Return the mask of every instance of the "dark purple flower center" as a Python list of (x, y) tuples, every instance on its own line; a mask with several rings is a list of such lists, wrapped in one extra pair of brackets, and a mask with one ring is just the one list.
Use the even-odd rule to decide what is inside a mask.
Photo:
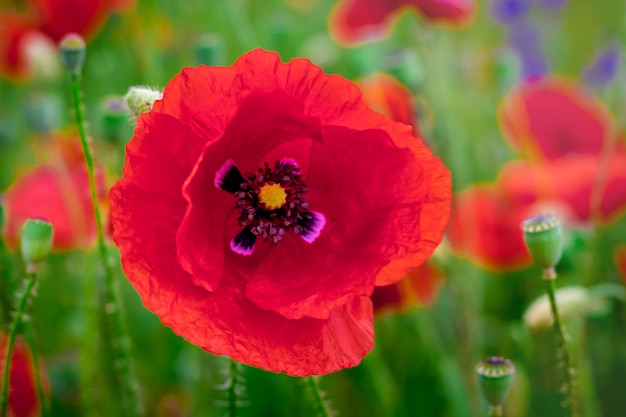
[(214, 184), (217, 187), (233, 194), (237, 198), (235, 206), (239, 212), (238, 223), (244, 228), (231, 241), (230, 246), (233, 251), (242, 255), (252, 254), (257, 237), (262, 237), (264, 241), (272, 241), (276, 246), (287, 232), (292, 232), (302, 237), (306, 242), (311, 243), (319, 236), (325, 224), (325, 218), (321, 213), (309, 211), (309, 204), (306, 198), (307, 188), (303, 180), (299, 166), (293, 159), (284, 158), (275, 162), (272, 168), (266, 161), (263, 167), (257, 169), (257, 173), (250, 172), (245, 179), (231, 159), (227, 160), (216, 173)]

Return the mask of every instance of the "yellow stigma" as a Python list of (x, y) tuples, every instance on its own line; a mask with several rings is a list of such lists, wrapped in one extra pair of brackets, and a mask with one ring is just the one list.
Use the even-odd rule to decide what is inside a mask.
[(260, 189), (259, 195), (259, 199), (264, 205), (267, 209), (272, 210), (278, 209), (284, 205), (286, 201), (287, 195), (283, 187), (278, 184), (264, 184)]

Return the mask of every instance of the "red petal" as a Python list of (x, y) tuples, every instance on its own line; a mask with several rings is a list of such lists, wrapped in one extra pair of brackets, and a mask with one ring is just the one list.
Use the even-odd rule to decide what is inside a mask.
[(39, 23), (40, 30), (58, 43), (67, 33), (78, 33), (89, 39), (102, 27), (110, 12), (133, 8), (135, 1), (133, 0), (29, 0), (29, 5)]
[(31, 69), (27, 60), (24, 49), (28, 36), (33, 33), (34, 25), (30, 18), (13, 12), (0, 12), (0, 75), (12, 80), (19, 81), (25, 78), (29, 75)]
[(64, 169), (60, 167), (41, 166), (27, 172), (16, 180), (3, 194), (3, 199), (7, 215), (7, 223), (5, 227), (5, 234), (8, 244), (15, 246), (18, 241), (22, 226), (28, 218), (41, 218), (50, 221), (54, 227), (54, 235), (53, 246), (54, 250), (66, 250), (86, 246), (94, 242), (96, 233), (88, 179), (86, 169), (82, 167)]
[(599, 154), (612, 128), (610, 115), (604, 106), (595, 97), (574, 84), (565, 80), (556, 78), (548, 78), (537, 82), (523, 84), (512, 90), (505, 99), (499, 111), (499, 120), (506, 137), (517, 150), (531, 157), (552, 160), (574, 154)]
[(473, 0), (340, 0), (332, 10), (329, 20), (329, 29), (331, 34), (339, 43), (351, 45), (384, 37), (389, 31), (394, 17), (402, 8), (409, 8), (421, 12), (423, 16), (432, 21), (450, 23), (457, 25), (463, 25), (469, 23), (475, 15), (476, 7)]
[[(37, 390), (35, 368), (32, 354), (30, 349), (21, 337), (18, 337), (15, 342), (11, 360), (11, 366), (9, 380), (9, 397), (8, 404), (9, 415), (13, 417), (33, 417), (39, 415), (40, 411), (40, 404)], [(4, 369), (6, 362), (6, 352), (8, 341), (8, 336), (3, 333), (0, 337), (0, 374), (4, 375)], [(44, 372), (40, 371), (40, 377), (43, 383), (45, 391), (49, 391), (48, 386), (47, 377)], [(2, 382), (0, 379), (0, 390), (2, 387)]]
[(468, 188), (457, 195), (454, 200), (448, 235), (451, 247), (457, 254), (467, 257), (482, 267), (495, 270), (510, 270), (529, 265), (530, 259), (525, 246), (520, 228), (520, 224), (528, 214), (528, 205), (511, 205), (494, 185), (481, 185)]
[(357, 81), (357, 85), (360, 87), (363, 99), (370, 108), (380, 113), (393, 120), (412, 126), (414, 126), (413, 135), (420, 136), (420, 130), (417, 119), (417, 115), (412, 94), (409, 89), (394, 78), (388, 74), (378, 73)]

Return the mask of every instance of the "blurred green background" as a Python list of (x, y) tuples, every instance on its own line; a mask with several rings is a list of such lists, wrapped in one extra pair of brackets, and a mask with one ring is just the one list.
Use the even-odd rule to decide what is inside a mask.
[[(108, 138), (102, 104), (107, 97), (124, 95), (130, 86), (143, 85), (161, 89), (182, 67), (198, 65), (197, 42), (217, 42), (219, 52), (211, 63), (229, 65), (244, 52), (256, 47), (277, 51), (284, 60), (305, 56), (325, 70), (353, 80), (378, 72), (393, 73), (414, 95), (424, 139), (452, 172), (454, 192), (474, 184), (494, 180), (502, 164), (518, 157), (504, 140), (495, 115), (500, 101), (519, 78), (519, 67), (512, 51), (506, 47), (506, 28), (492, 19), (490, 2), (479, 1), (477, 17), (471, 26), (458, 30), (434, 25), (415, 13), (402, 13), (387, 38), (354, 47), (341, 47), (330, 38), (327, 21), (334, 0), (281, 0), (175, 1), (139, 0), (131, 12), (110, 15), (102, 29), (88, 42), (82, 84), (89, 128), (98, 160), (108, 166), (108, 185), (120, 177), (126, 141), (132, 136), (132, 118), (123, 118), (121, 138)], [(565, 416), (552, 329), (531, 329), (522, 318), (531, 303), (545, 292), (536, 267), (505, 273), (489, 272), (451, 254), (445, 241), (433, 260), (444, 271), (445, 281), (433, 307), (414, 307), (377, 316), (375, 348), (360, 366), (323, 377), (320, 383), (339, 416), (408, 416), (471, 417), (487, 415), (487, 404), (480, 395), (473, 368), (478, 361), (493, 354), (514, 360), (517, 371), (505, 409), (507, 416)], [(585, 417), (616, 417), (626, 415), (626, 398), (622, 384), (626, 376), (626, 313), (622, 280), (612, 258), (615, 246), (626, 243), (626, 220), (623, 215), (614, 223), (571, 233), (557, 286), (580, 285), (590, 289), (590, 295), (567, 316), (566, 323), (578, 372)], [(143, 402), (149, 416), (219, 416), (225, 413), (221, 405), (225, 394), (217, 388), (225, 381), (228, 360), (205, 353), (162, 326), (157, 317), (145, 309), (118, 267), (116, 271), (121, 286)], [(98, 336), (85, 332), (85, 283), (98, 266), (94, 250), (54, 253), (42, 269), (38, 294), (33, 303), (31, 316), (38, 349), (51, 382), (50, 411), (53, 416), (81, 416), (81, 344)], [(24, 82), (0, 81), (0, 190), (6, 189), (27, 169), (39, 163), (47, 132), (72, 129), (72, 117), (66, 79), (60, 70), (54, 75), (31, 78)], [(559, 11), (531, 10), (532, 18), (543, 30), (542, 42), (550, 72), (577, 80), (599, 50), (615, 41), (623, 54), (626, 34), (626, 2), (619, 0), (571, 0)], [(304, 384), (299, 379), (242, 366), (247, 390), (240, 416), (308, 416), (314, 413)], [(594, 91), (624, 128), (626, 93), (623, 68), (614, 83)], [(97, 401), (102, 416), (120, 415), (116, 401), (108, 397), (106, 364), (93, 383), (100, 397)], [(0, 2), (5, 10), (25, 7), (19, 2)], [(21, 275), (20, 260), (14, 255), (14, 277)]]

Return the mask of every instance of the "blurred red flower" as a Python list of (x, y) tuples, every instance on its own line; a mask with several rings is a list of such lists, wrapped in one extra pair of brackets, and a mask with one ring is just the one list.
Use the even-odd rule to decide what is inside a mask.
[(51, 45), (55, 45), (68, 33), (79, 33), (85, 38), (91, 38), (104, 24), (109, 14), (113, 12), (131, 10), (135, 5), (136, 0), (27, 0), (26, 11), (10, 10), (0, 11), (0, 76), (18, 81), (31, 75), (32, 67), (31, 59), (36, 60), (37, 51), (32, 51), (42, 43), (42, 38), (49, 40)]
[(443, 271), (428, 261), (418, 267), (411, 270), (406, 277), (396, 283), (385, 286), (377, 286), (371, 296), (375, 315), (379, 315), (388, 312), (395, 312), (405, 310), (415, 306), (424, 307), (430, 307), (435, 303), (439, 290), (443, 284)]
[(470, 23), (476, 14), (476, 5), (474, 0), (339, 0), (331, 13), (329, 20), (329, 29), (332, 36), (339, 42), (345, 44), (354, 44), (384, 37), (388, 32), (395, 16), (403, 10), (416, 10), (428, 20), (460, 26)]
[(371, 109), (379, 112), (392, 120), (404, 123), (413, 127), (413, 135), (421, 137), (413, 95), (410, 90), (391, 75), (382, 73), (377, 73), (355, 81), (361, 90), (363, 100)]
[[(11, 365), (9, 377), (9, 388), (8, 415), (11, 417), (34, 417), (39, 416), (41, 406), (37, 390), (35, 366), (31, 350), (19, 335), (15, 342), (11, 358)], [(8, 336), (4, 333), (0, 335), (0, 375), (4, 375), (4, 369), (6, 362), (6, 352), (8, 345)], [(45, 391), (49, 390), (45, 373), (40, 370), (40, 376)], [(0, 389), (2, 389), (2, 381), (0, 378)]]
[(495, 183), (472, 186), (455, 196), (448, 234), (453, 251), (468, 257), (483, 267), (496, 270), (507, 270), (527, 266), (531, 261), (525, 247), (519, 227), (522, 220), (528, 216), (547, 211), (557, 212), (570, 227), (582, 226), (592, 222), (605, 224), (619, 217), (626, 208), (626, 155), (620, 143), (610, 136), (614, 133), (609, 113), (596, 98), (565, 80), (553, 78), (533, 83), (526, 83), (514, 89), (505, 99), (500, 113), (501, 125), (513, 145), (533, 160), (511, 162), (504, 165)]
[(565, 156), (586, 154), (598, 155), (613, 132), (612, 119), (610, 113), (596, 97), (580, 86), (566, 79), (555, 77), (546, 77), (537, 81), (523, 83), (510, 91), (501, 104), (498, 115), (500, 125), (505, 136), (514, 149), (524, 156), (534, 160), (554, 160)]
[[(19, 241), (21, 230), (26, 220), (32, 218), (41, 218), (49, 221), (54, 225), (53, 250), (69, 250), (86, 247), (95, 241), (96, 231), (87, 173), (78, 140), (72, 136), (60, 136), (48, 140), (46, 153), (49, 160), (22, 173), (1, 195), (7, 218), (4, 230), (4, 236), (9, 246), (16, 247)], [(103, 172), (100, 168), (97, 172), (97, 181), (100, 192), (105, 191), (105, 180)]]
[(241, 57), (232, 67), (205, 67), (185, 69), (167, 85), (162, 99), (138, 119), (135, 135), (128, 145), (123, 179), (112, 188), (110, 196), (114, 238), (121, 252), (123, 269), (149, 309), (177, 333), (212, 353), (224, 354), (246, 364), (292, 375), (325, 374), (356, 365), (373, 346), (371, 294), (375, 285), (393, 284), (427, 259), (438, 244), (448, 218), (451, 188), (449, 173), (420, 140), (411, 136), (409, 127), (390, 121), (366, 107), (356, 86), (340, 77), (326, 75), (304, 58), (282, 64), (277, 54), (257, 49)]

